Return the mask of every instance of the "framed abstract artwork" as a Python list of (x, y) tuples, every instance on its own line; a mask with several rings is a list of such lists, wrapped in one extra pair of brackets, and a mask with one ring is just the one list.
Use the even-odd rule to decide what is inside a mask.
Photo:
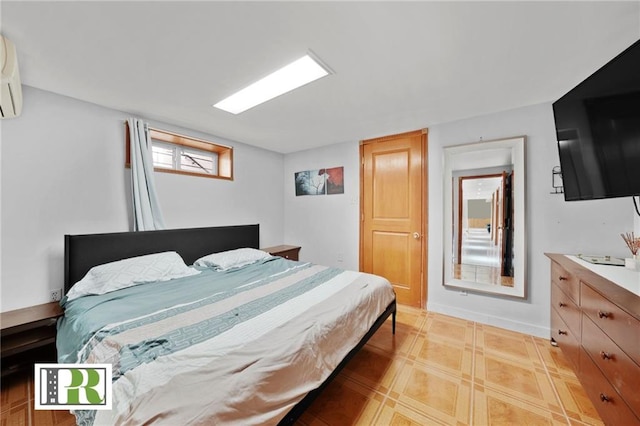
[(344, 167), (339, 167), (302, 171), (294, 173), (295, 179), (295, 188), (296, 196), (309, 195), (344, 194)]

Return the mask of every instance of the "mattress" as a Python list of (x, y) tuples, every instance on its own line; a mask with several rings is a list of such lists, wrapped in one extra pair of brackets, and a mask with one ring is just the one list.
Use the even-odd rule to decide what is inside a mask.
[(86, 296), (63, 303), (65, 314), (58, 324), (58, 362), (63, 363), (111, 363), (113, 367), (113, 409), (109, 411), (75, 411), (78, 424), (105, 424), (134, 425), (158, 422), (165, 424), (232, 424), (253, 425), (276, 424), (309, 392), (322, 384), (352, 348), (356, 346), (376, 320), (395, 299), (393, 289), (387, 280), (378, 276), (274, 257), (234, 270), (222, 272), (204, 268), (198, 275), (167, 281), (142, 284), (101, 295)]

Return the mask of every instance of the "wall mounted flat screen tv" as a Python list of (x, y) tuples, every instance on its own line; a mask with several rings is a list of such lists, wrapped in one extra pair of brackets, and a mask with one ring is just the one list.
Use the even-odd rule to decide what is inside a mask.
[(553, 108), (565, 197), (566, 201), (596, 199), (640, 195), (640, 44), (639, 40), (554, 103)]

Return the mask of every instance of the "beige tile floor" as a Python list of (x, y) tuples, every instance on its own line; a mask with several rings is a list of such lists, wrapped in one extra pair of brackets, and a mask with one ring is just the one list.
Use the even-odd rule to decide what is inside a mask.
[[(325, 390), (299, 420), (298, 425), (479, 425), (598, 425), (602, 423), (560, 350), (550, 346), (548, 340), (407, 307), (399, 307), (396, 335), (391, 335), (391, 325), (389, 320)], [(2, 379), (0, 399), (1, 409), (0, 426), (29, 425), (73, 425), (75, 419), (66, 411), (33, 411), (33, 384), (28, 375), (15, 375)]]
[(455, 318), (406, 307), (399, 307), (396, 335), (392, 338), (390, 324), (386, 323), (327, 388), (301, 418), (298, 424), (311, 426), (322, 425), (546, 425), (602, 425), (601, 420), (562, 353), (547, 340)]

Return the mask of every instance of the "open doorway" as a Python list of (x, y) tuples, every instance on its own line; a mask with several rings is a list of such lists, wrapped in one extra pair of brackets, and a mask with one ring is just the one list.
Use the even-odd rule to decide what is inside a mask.
[(497, 174), (482, 174), (458, 177), (457, 197), (457, 248), (454, 265), (454, 278), (503, 286), (513, 286), (513, 232), (512, 225), (513, 207), (511, 190), (512, 172), (504, 172)]

